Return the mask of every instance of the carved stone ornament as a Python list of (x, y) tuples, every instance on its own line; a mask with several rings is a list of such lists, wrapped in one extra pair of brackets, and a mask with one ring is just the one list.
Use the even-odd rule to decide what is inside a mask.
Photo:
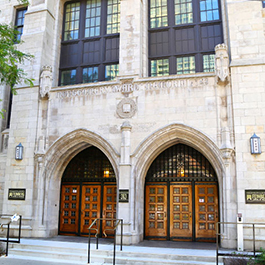
[(227, 82), (229, 78), (229, 58), (227, 50), (227, 46), (224, 44), (219, 44), (215, 47), (215, 51), (216, 55), (215, 58), (216, 70), (217, 82)]
[(226, 166), (230, 166), (229, 165), (231, 161), (233, 153), (234, 155), (234, 150), (230, 148), (223, 148), (225, 149), (221, 149), (223, 160)]
[(51, 89), (52, 85), (52, 68), (49, 66), (43, 66), (40, 78), (40, 94), (41, 98), (49, 97), (49, 93)]
[(117, 108), (117, 115), (121, 118), (130, 118), (134, 116), (136, 112), (137, 108), (135, 101), (130, 98), (124, 98), (118, 103)]

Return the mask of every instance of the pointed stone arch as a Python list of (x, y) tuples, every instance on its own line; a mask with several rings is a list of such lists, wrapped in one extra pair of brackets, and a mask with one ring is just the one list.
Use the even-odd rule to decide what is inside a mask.
[[(45, 236), (57, 235), (58, 231), (58, 220), (60, 193), (61, 178), (66, 167), (73, 157), (77, 155), (78, 153), (91, 146), (95, 146), (103, 152), (109, 160), (114, 170), (117, 183), (119, 178), (118, 170), (119, 154), (113, 145), (97, 133), (83, 128), (79, 128), (66, 134), (55, 141), (50, 147), (45, 154), (36, 154), (36, 158), (41, 158), (42, 164), (42, 168), (39, 167), (39, 173), (40, 179), (38, 189), (36, 196), (38, 199), (38, 220), (39, 218), (38, 226), (45, 226)], [(49, 216), (53, 216), (53, 218), (49, 218)]]
[[(174, 145), (180, 143), (187, 145), (197, 150), (205, 156), (211, 164), (216, 172), (218, 178), (220, 199), (219, 201), (220, 205), (220, 209), (222, 209), (222, 205), (224, 201), (223, 195), (224, 185), (223, 180), (225, 176), (225, 164), (222, 157), (222, 152), (216, 144), (210, 137), (198, 130), (189, 126), (179, 123), (173, 123), (159, 129), (144, 139), (137, 147), (132, 155), (132, 159), (134, 165), (132, 174), (134, 178), (134, 186), (136, 187), (133, 192), (133, 197), (138, 199), (134, 204), (133, 210), (134, 212), (133, 226), (139, 228), (139, 241), (143, 240), (143, 231), (144, 209), (144, 193), (145, 177), (150, 166), (154, 160), (161, 152)], [(222, 211), (220, 211), (221, 219), (222, 217)]]
[[(86, 129), (80, 128), (68, 133), (60, 138), (54, 142), (48, 150), (45, 156), (45, 170), (48, 177), (56, 177), (60, 172), (64, 170), (69, 161), (78, 153), (83, 150), (93, 145), (99, 149), (107, 156), (111, 163), (115, 172), (116, 178), (118, 175), (118, 160), (120, 155), (111, 143), (110, 143), (97, 133), (90, 131)], [(51, 174), (51, 172), (56, 173), (58, 174)]]

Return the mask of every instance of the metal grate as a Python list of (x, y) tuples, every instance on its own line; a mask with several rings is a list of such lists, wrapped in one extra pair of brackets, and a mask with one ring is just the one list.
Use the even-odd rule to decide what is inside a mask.
[(147, 174), (146, 181), (217, 181), (217, 177), (215, 172), (213, 168), (207, 159), (199, 152), (191, 147), (182, 144), (178, 144), (169, 148), (163, 152), (154, 160), (149, 169)]
[(64, 182), (92, 181), (102, 181), (100, 180), (109, 181), (116, 181), (114, 171), (112, 166), (110, 162), (107, 158), (102, 151), (95, 147), (91, 147), (81, 152), (72, 159), (68, 165), (64, 173), (62, 180)]

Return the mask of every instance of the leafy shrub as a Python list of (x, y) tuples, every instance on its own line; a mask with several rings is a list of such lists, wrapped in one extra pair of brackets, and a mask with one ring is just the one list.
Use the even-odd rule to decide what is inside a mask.
[(261, 248), (260, 249), (261, 254), (258, 254), (253, 260), (252, 258), (252, 263), (248, 263), (250, 264), (265, 265), (265, 249)]

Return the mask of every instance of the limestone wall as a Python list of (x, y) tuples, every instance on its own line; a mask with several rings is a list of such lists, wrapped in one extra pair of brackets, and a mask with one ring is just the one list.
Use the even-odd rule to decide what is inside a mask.
[[(264, 153), (265, 149), (265, 132), (264, 128), (265, 112), (265, 75), (264, 77), (265, 63), (264, 12), (261, 1), (241, 1), (233, 2), (228, 1), (228, 6), (231, 55), (231, 73), (234, 113), (235, 134), (237, 182), (237, 211), (243, 214), (244, 222), (264, 222), (265, 210), (264, 204), (246, 204), (245, 197), (245, 190), (249, 189), (255, 190), (264, 189), (265, 185), (265, 157)], [(251, 155), (250, 148), (250, 138), (255, 132), (261, 139), (261, 146), (262, 154), (256, 155)], [(264, 232), (264, 228), (259, 231), (258, 235), (259, 239)], [(247, 239), (253, 236), (246, 235)]]
[[(24, 215), (28, 225), (28, 236), (32, 235), (30, 229), (34, 226), (36, 236), (45, 235), (47, 226), (55, 235), (58, 223), (59, 184), (64, 168), (77, 151), (90, 145), (97, 139), (97, 145), (106, 150), (112, 150), (114, 154), (109, 156), (116, 168), (119, 181), (121, 173), (126, 180), (119, 182), (133, 193), (137, 186), (140, 191), (137, 203), (129, 205), (131, 209), (125, 209), (129, 216), (127, 222), (135, 224), (130, 232), (141, 233), (140, 223), (143, 219), (142, 213), (144, 192), (137, 185), (143, 185), (143, 180), (137, 174), (137, 159), (141, 149), (146, 150), (146, 140), (171, 124), (182, 124), (207, 139), (206, 148), (200, 143), (201, 152), (212, 161), (215, 153), (220, 189), (220, 217), (222, 221), (235, 221), (237, 212), (242, 213), (245, 221), (258, 223), (264, 219), (265, 209), (262, 204), (245, 204), (245, 190), (265, 187), (264, 170), (265, 133), (264, 129), (265, 111), (265, 82), (264, 69), (265, 63), (264, 12), (261, 1), (222, 0), (223, 29), (225, 42), (228, 45), (230, 68), (220, 73), (218, 66), (216, 73), (198, 73), (190, 75), (177, 75), (165, 77), (148, 78), (148, 59), (147, 2), (121, 1), (120, 68), (120, 75), (115, 81), (61, 87), (57, 86), (64, 1), (50, 1), (34, 0), (29, 8), (26, 17), (21, 49), (34, 55), (34, 59), (25, 63), (24, 68), (30, 78), (35, 78), (34, 87), (30, 88), (21, 84), (14, 99), (8, 149), (5, 169), (5, 155), (1, 161), (1, 171), (6, 173), (0, 177), (0, 186), (5, 181), (4, 203), (3, 211), (18, 211)], [(129, 162), (126, 168), (121, 165), (122, 134), (121, 126), (127, 120), (131, 127), (127, 158), (123, 160)], [(44, 96), (40, 95), (40, 77), (44, 65), (52, 66), (50, 91)], [(2, 8), (6, 10), (0, 18), (0, 22), (14, 22), (16, 0), (6, 1)], [(14, 187), (26, 188), (26, 201), (7, 201), (7, 190)], [(254, 132), (261, 137), (262, 155), (250, 155), (249, 139)], [(89, 131), (89, 137), (79, 137), (76, 150), (70, 144), (71, 132), (82, 129), (80, 134)], [(14, 159), (14, 148), (21, 142), (24, 147), (24, 158), (21, 162)], [(183, 135), (165, 134), (165, 138), (170, 137), (180, 141), (187, 138)], [(61, 140), (63, 144), (67, 145), (70, 150), (52, 148)], [(66, 159), (55, 165), (51, 158), (57, 156)], [(162, 141), (153, 144), (150, 150), (160, 150)], [(48, 212), (53, 218), (43, 220)], [(166, 149), (166, 144), (171, 142), (163, 139)], [(197, 143), (190, 141), (195, 149)], [(209, 145), (214, 147), (211, 154)], [(50, 189), (54, 194), (47, 195)], [(4, 191), (0, 189), (0, 198)], [(45, 165), (48, 160), (51, 165)], [(226, 76), (222, 79), (224, 72)]]

